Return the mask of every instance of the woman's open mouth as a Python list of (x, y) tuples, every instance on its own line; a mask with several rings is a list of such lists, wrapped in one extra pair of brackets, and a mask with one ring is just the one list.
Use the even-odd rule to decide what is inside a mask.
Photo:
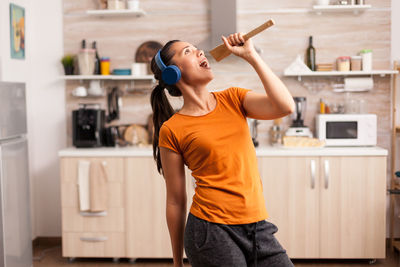
[(203, 59), (200, 63), (200, 67), (208, 69), (210, 69), (210, 67), (208, 63), (207, 59)]

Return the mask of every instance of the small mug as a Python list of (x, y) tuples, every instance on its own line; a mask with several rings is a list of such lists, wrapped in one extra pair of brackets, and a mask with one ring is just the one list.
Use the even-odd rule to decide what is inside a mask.
[(77, 87), (72, 91), (72, 95), (78, 97), (83, 97), (87, 96), (87, 91), (85, 87), (83, 86), (79, 86)]
[(147, 75), (148, 73), (148, 63), (140, 63), (134, 62), (136, 63), (132, 63), (131, 71), (132, 75), (139, 76), (143, 75)]
[(88, 91), (89, 94), (95, 96), (100, 96), (104, 94), (103, 89), (100, 85), (100, 81), (98, 80), (92, 80), (91, 79), (90, 84)]

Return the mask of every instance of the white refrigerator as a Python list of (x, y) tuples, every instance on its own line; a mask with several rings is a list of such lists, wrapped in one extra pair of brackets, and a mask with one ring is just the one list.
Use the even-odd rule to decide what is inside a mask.
[(28, 161), (26, 109), (25, 83), (16, 83), (0, 82), (0, 266), (9, 267), (32, 267), (32, 250), (30, 208), (30, 199), (29, 180)]

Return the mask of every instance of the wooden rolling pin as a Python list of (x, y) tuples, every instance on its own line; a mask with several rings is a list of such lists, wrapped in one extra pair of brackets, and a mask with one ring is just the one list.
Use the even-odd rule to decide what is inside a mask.
[[(226, 47), (224, 43), (220, 45), (211, 50), (210, 53), (215, 59), (217, 62), (223, 59), (231, 54), (230, 50)], [(270, 27), (274, 25), (275, 24), (274, 20), (270, 19), (265, 23), (254, 29), (243, 36), (246, 41), (250, 38)]]

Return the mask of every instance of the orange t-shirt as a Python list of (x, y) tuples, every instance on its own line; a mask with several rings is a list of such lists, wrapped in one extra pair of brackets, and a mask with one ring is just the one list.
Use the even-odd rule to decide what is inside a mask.
[(215, 109), (206, 115), (198, 116), (193, 116), (176, 113), (161, 126), (159, 137), (159, 146), (167, 148), (182, 155), (184, 162), (192, 172), (192, 176), (196, 179), (196, 187), (190, 212), (200, 218), (214, 223), (231, 224), (243, 224), (252, 223), (268, 218), (259, 174), (255, 149), (252, 141), (243, 106), (244, 95), (250, 90), (232, 87), (223, 91), (213, 92), (217, 102)]

